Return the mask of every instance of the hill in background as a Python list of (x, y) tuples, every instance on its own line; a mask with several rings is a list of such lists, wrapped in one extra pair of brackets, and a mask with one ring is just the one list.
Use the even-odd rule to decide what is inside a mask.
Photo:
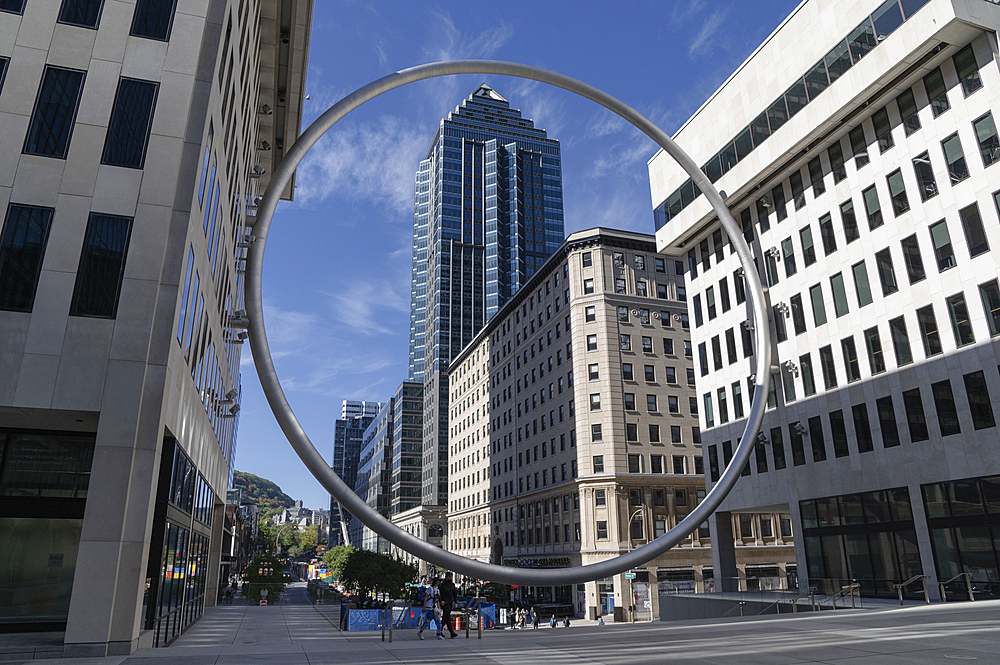
[(286, 508), (291, 508), (294, 502), (292, 498), (283, 492), (277, 484), (267, 479), (242, 471), (236, 470), (233, 477), (233, 488), (242, 490), (242, 497), (251, 499), (258, 505), (259, 509), (264, 516), (269, 516)]

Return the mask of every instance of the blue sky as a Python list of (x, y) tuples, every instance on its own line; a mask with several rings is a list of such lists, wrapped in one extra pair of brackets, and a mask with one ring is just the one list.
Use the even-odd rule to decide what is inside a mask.
[[(286, 393), (307, 433), (328, 460), (331, 455), (334, 424), (343, 399), (385, 400), (407, 374), (413, 176), (430, 143), (438, 122), (484, 80), (562, 144), (565, 233), (598, 225), (653, 233), (646, 164), (657, 146), (617, 116), (572, 94), (536, 83), (502, 77), (462, 76), (421, 82), (387, 93), (342, 120), (311, 152), (297, 172), (295, 201), (281, 205), (269, 232), (264, 271), (265, 316), (272, 353)], [(547, 68), (592, 84), (634, 107), (672, 135), (798, 4), (795, 0), (639, 2), (568, 2), (358, 2), (315, 2), (303, 128), (344, 95), (390, 72), (427, 62), (463, 58), (508, 60)], [(245, 348), (236, 468), (275, 480), (285, 492), (314, 508), (328, 506), (329, 496), (299, 462), (274, 421)]]

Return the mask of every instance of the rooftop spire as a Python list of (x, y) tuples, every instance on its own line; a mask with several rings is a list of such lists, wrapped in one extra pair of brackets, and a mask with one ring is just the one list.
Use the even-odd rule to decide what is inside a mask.
[(470, 97), (470, 98), (487, 98), (499, 101), (506, 102), (508, 101), (487, 84), (484, 81)]

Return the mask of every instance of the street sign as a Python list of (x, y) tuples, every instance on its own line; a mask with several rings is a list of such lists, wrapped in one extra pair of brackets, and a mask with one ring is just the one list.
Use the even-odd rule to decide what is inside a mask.
[(651, 601), (647, 600), (645, 601), (644, 602), (644, 606), (646, 609), (650, 609), (651, 607)]
[(634, 577), (636, 576), (634, 572), (626, 572), (625, 575), (625, 579), (631, 580), (636, 578)]

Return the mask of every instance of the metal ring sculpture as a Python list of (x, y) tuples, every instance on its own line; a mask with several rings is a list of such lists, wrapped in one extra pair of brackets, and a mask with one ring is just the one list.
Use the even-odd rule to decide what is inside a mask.
[[(281, 428), (295, 451), (314, 476), (346, 510), (382, 537), (419, 558), (470, 577), (510, 584), (565, 585), (605, 578), (644, 564), (676, 545), (707, 520), (733, 488), (743, 467), (748, 463), (762, 423), (771, 368), (771, 351), (764, 292), (749, 248), (719, 192), (687, 154), (678, 147), (668, 135), (636, 111), (611, 96), (583, 82), (538, 67), (499, 61), (465, 60), (425, 64), (390, 74), (357, 90), (327, 109), (299, 138), (276, 168), (262, 199), (253, 228), (256, 239), (249, 252), (247, 264), (246, 297), (252, 355), (264, 393)], [(322, 136), (351, 111), (383, 93), (417, 81), (459, 74), (486, 74), (510, 76), (541, 82), (575, 93), (616, 113), (648, 136), (682, 166), (713, 207), (729, 237), (745, 273), (747, 299), (753, 315), (756, 353), (756, 387), (743, 436), (732, 460), (714, 487), (689, 515), (668, 532), (639, 549), (594, 564), (560, 569), (527, 569), (483, 563), (448, 552), (399, 529), (364, 502), (338, 477), (313, 445), (294, 414), (281, 387), (268, 346), (264, 322), (261, 291), (263, 258), (269, 227), (279, 199), (299, 163)]]

